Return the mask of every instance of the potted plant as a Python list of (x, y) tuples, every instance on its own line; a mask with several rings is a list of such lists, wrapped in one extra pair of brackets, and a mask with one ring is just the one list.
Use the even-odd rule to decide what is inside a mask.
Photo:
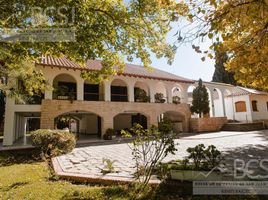
[(68, 90), (69, 90), (67, 86), (62, 85), (60, 86), (55, 87), (55, 91), (57, 99), (63, 100), (67, 100), (69, 98), (68, 94)]
[(178, 96), (173, 96), (172, 99), (174, 104), (180, 104), (181, 98)]
[(116, 131), (114, 129), (110, 128), (108, 128), (105, 133), (103, 137), (104, 140), (111, 140), (116, 137), (116, 135), (115, 137)]
[(156, 93), (155, 96), (155, 102), (158, 103), (164, 103), (165, 102), (164, 95), (161, 93)]
[(146, 91), (140, 88), (135, 88), (134, 97), (135, 95), (135, 102), (149, 102), (149, 96), (147, 96), (146, 92), (144, 92)]

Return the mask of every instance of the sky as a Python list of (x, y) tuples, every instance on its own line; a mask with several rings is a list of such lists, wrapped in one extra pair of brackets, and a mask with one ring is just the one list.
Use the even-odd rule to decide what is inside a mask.
[[(200, 77), (204, 81), (211, 81), (214, 71), (214, 65), (215, 61), (208, 58), (203, 62), (201, 59), (202, 55), (195, 52), (192, 48), (191, 44), (186, 44), (179, 47), (177, 50), (173, 64), (171, 65), (167, 64), (167, 59), (163, 58), (158, 60), (154, 55), (151, 55), (152, 65), (153, 67), (175, 74), (189, 79), (198, 80)], [(167, 37), (167, 41), (171, 44), (177, 38), (173, 35), (177, 32), (176, 26), (173, 25), (173, 27)], [(210, 43), (209, 39), (203, 43), (199, 44), (202, 50), (208, 49)], [(138, 60), (134, 60), (132, 64), (142, 65), (142, 63)]]

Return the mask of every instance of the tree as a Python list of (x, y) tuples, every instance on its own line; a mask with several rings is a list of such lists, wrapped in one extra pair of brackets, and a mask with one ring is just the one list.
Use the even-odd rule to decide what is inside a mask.
[(257, 88), (268, 89), (268, 15), (268, 0), (219, 0), (221, 1), (215, 0), (192, 0), (188, 2), (190, 12), (188, 18), (192, 26), (180, 31), (179, 38), (181, 42), (184, 41), (192, 42), (198, 40), (198, 42), (207, 38), (211, 39), (214, 43), (210, 46), (210, 50), (201, 51), (199, 46), (192, 45), (198, 53), (203, 53), (207, 56), (213, 58), (213, 50), (219, 50), (226, 53), (231, 56), (226, 64), (226, 69), (235, 74), (235, 78), (239, 84), (246, 85)]
[(136, 173), (135, 174), (137, 179), (141, 184), (141, 190), (145, 189), (149, 182), (153, 173), (157, 166), (169, 154), (173, 154), (177, 151), (174, 140), (176, 136), (172, 131), (172, 126), (170, 121), (164, 118), (159, 124), (159, 128), (153, 126), (149, 129), (144, 129), (140, 124), (136, 124), (128, 131), (122, 130), (121, 133), (126, 137), (135, 138), (129, 146), (132, 152), (133, 159), (135, 162)]
[(227, 53), (223, 52), (224, 53), (218, 52), (216, 52), (215, 59), (215, 69), (212, 80), (213, 82), (217, 82), (229, 84), (236, 85), (236, 81), (234, 79), (234, 74), (231, 72), (226, 71), (224, 64), (228, 61), (228, 57)]
[(210, 109), (209, 106), (209, 102), (208, 93), (206, 88), (203, 84), (201, 79), (199, 79), (198, 85), (193, 91), (193, 97), (192, 106), (190, 108), (192, 113), (197, 113), (201, 119), (202, 114), (206, 114), (209, 113)]
[[(100, 81), (123, 71), (124, 67), (124, 58), (131, 62), (135, 58), (140, 59), (145, 67), (149, 67), (151, 63), (150, 56), (151, 52), (155, 54), (158, 58), (163, 57), (167, 58), (170, 64), (173, 60), (175, 48), (166, 42), (166, 36), (171, 28), (170, 23), (176, 20), (187, 12), (187, 6), (183, 3), (178, 3), (174, 0), (144, 0), (140, 1), (134, 0), (127, 1), (119, 0), (68, 0), (49, 1), (31, 0), (18, 1), (16, 0), (2, 0), (0, 8), (0, 73), (6, 75), (9, 79), (8, 86), (0, 85), (0, 89), (12, 95), (20, 94), (20, 91), (16, 90), (16, 84), (14, 80), (18, 79), (22, 80), (25, 90), (31, 95), (47, 89), (47, 83), (44, 79), (42, 73), (36, 70), (33, 63), (43, 56), (41, 55), (64, 56), (84, 66), (86, 60), (91, 59), (98, 59), (102, 60), (102, 70), (82, 73), (82, 77), (89, 80)], [(29, 40), (10, 42), (7, 40), (15, 39), (14, 35), (11, 35), (12, 31), (20, 32), (24, 33), (28, 31), (45, 31), (44, 28), (54, 31), (59, 31), (54, 36), (65, 38), (67, 34), (75, 34), (75, 42), (69, 39), (61, 39), (55, 42), (50, 40), (43, 42), (38, 40), (43, 37), (30, 36)], [(119, 69), (114, 69), (115, 65)], [(66, 33), (63, 29), (67, 29)]]

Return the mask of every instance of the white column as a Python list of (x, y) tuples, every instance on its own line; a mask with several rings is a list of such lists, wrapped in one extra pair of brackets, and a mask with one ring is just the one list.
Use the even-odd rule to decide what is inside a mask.
[(214, 117), (215, 115), (214, 101), (213, 94), (213, 89), (211, 89), (207, 87), (206, 86), (207, 90), (207, 91), (209, 95), (209, 99), (210, 103), (209, 101), (210, 111), (210, 117)]
[(111, 82), (109, 81), (105, 81), (103, 82), (104, 90), (104, 101), (111, 101)]
[[(52, 90), (46, 90), (45, 93), (44, 98), (47, 99), (52, 100), (53, 96), (53, 88), (50, 89)], [(48, 80), (49, 84), (52, 86), (53, 84), (52, 80)]]
[(223, 116), (226, 117), (226, 113), (225, 102), (224, 95), (224, 91), (221, 91), (222, 104), (223, 112)]
[(77, 100), (84, 100), (84, 80), (81, 78), (80, 77), (77, 81)]
[(15, 100), (8, 97), (6, 98), (5, 117), (4, 130), (4, 134), (3, 145), (5, 146), (12, 145), (14, 140), (15, 121), (15, 114), (14, 110)]
[(246, 112), (244, 120), (248, 122), (253, 122), (252, 114), (253, 116), (252, 106), (251, 102), (250, 95), (247, 95), (246, 99), (245, 97), (246, 102), (246, 106), (247, 112)]
[(134, 96), (134, 83), (128, 83), (128, 101), (130, 102), (134, 102), (135, 101)]

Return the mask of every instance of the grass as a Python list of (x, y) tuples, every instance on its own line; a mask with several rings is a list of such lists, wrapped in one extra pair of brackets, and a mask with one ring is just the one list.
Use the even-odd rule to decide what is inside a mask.
[[(0, 153), (0, 199), (9, 199), (14, 200), (18, 199), (37, 200), (41, 199), (52, 200), (62, 199), (66, 200), (83, 199), (92, 200), (90, 199), (102, 200), (115, 199), (119, 200), (128, 199), (207, 199), (207, 197), (200, 197), (182, 196), (176, 192), (191, 188), (188, 184), (182, 183), (181, 185), (169, 186), (163, 189), (153, 190), (149, 189), (146, 193), (137, 194), (135, 191), (135, 186), (131, 185), (123, 185), (105, 186), (99, 185), (77, 184), (66, 181), (58, 180), (52, 176), (48, 167), (47, 163), (39, 159), (37, 151), (25, 152), (20, 151), (15, 153)], [(241, 197), (222, 197), (208, 198), (211, 199), (260, 199), (256, 197), (245, 198), (245, 196)]]

